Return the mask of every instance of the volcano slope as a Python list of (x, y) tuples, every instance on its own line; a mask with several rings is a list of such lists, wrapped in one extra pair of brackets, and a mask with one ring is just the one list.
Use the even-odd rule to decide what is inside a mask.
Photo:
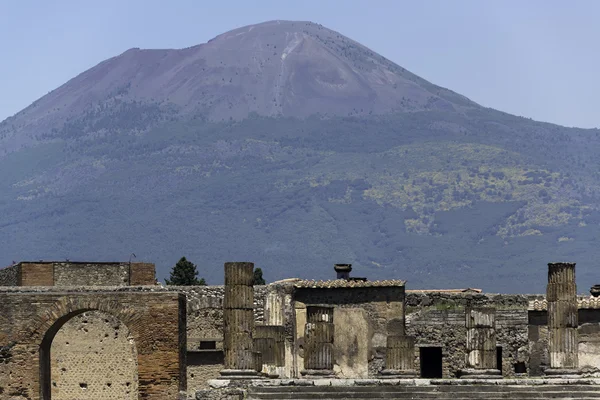
[(410, 287), (480, 287), (490, 291), (543, 291), (546, 262), (560, 260), (578, 261), (578, 280), (584, 288), (594, 283), (595, 240), (600, 232), (599, 196), (600, 132), (541, 123), (482, 107), (458, 94), (428, 82), (336, 32), (309, 22), (274, 21), (229, 31), (202, 45), (180, 50), (130, 50), (79, 75), (0, 124), (0, 236), (0, 264), (22, 259), (126, 259), (133, 252), (140, 258), (157, 263), (159, 276), (166, 277), (168, 270), (182, 255), (195, 262), (208, 282), (219, 283), (223, 261), (250, 260), (262, 267), (269, 281), (286, 277), (331, 278), (333, 262), (352, 262), (361, 276), (408, 279)]

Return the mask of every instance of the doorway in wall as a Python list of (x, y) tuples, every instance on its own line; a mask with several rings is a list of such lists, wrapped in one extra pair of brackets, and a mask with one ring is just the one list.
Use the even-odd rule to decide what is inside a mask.
[(496, 349), (496, 369), (502, 371), (502, 348), (501, 346), (497, 346)]
[(443, 374), (442, 369), (442, 347), (420, 347), (420, 370), (422, 378), (442, 378)]

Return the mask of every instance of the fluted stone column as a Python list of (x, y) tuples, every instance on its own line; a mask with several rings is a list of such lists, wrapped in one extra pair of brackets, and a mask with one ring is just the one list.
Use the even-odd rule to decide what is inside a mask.
[(387, 339), (386, 348), (385, 369), (379, 372), (384, 377), (411, 377), (418, 376), (414, 368), (414, 360), (415, 338), (410, 336), (400, 335), (388, 335)]
[(282, 295), (276, 291), (273, 291), (268, 294), (265, 300), (265, 320), (266, 324), (271, 325), (284, 325), (284, 299)]
[(476, 378), (480, 379), (501, 378), (501, 371), (497, 369), (495, 321), (496, 317), (496, 312), (495, 308), (487, 307), (467, 307), (465, 314), (465, 322), (467, 330), (467, 336), (466, 349), (467, 353), (466, 358), (467, 367), (461, 371), (461, 378)]
[(284, 326), (272, 325), (257, 325), (255, 328), (254, 342), (255, 340), (255, 350), (263, 352), (263, 372), (273, 378), (285, 375), (284, 374), (285, 358), (285, 330)]
[(254, 315), (254, 299), (253, 276), (254, 264), (247, 262), (227, 262), (225, 266), (225, 290), (223, 315), (224, 319), (224, 368), (221, 372), (223, 379), (256, 377), (258, 356), (254, 354), (253, 345)]
[(578, 375), (580, 372), (578, 368), (578, 312), (577, 293), (575, 277), (575, 263), (548, 263), (548, 270), (547, 300), (548, 308), (548, 343), (550, 359), (550, 368), (545, 370), (546, 375), (564, 377), (570, 375)]
[(333, 307), (311, 306), (307, 306), (307, 321), (305, 327), (304, 368), (302, 375), (318, 377), (333, 376), (333, 357), (334, 351), (333, 347), (334, 335), (333, 312)]

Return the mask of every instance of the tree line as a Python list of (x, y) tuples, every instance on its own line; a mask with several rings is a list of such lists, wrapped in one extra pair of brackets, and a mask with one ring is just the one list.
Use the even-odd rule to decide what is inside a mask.
[[(198, 279), (198, 274), (197, 265), (183, 257), (172, 267), (170, 274), (170, 278), (165, 280), (167, 285), (181, 286), (206, 285), (206, 282), (204, 278)], [(261, 268), (255, 268), (254, 270), (253, 285), (264, 285), (266, 282), (263, 277), (263, 273)]]

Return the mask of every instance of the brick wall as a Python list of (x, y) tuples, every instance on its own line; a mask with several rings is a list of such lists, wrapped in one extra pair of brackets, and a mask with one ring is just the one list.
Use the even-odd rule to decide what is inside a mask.
[(151, 263), (131, 263), (129, 270), (129, 283), (131, 286), (150, 285), (155, 285), (155, 265)]
[(20, 263), (20, 273), (19, 286), (54, 286), (54, 275), (53, 264), (43, 263)]
[[(180, 354), (179, 322), (185, 319), (179, 313), (186, 311), (181, 309), (180, 304), (185, 299), (177, 292), (153, 292), (130, 288), (120, 288), (119, 291), (102, 289), (75, 290), (68, 292), (58, 288), (14, 288), (6, 287), (0, 289), (0, 346), (5, 354), (0, 363), (0, 386), (6, 397), (38, 399), (42, 387), (47, 394), (51, 389), (51, 376), (57, 377), (51, 366), (58, 361), (49, 350), (53, 339), (65, 340), (65, 334), (74, 338), (73, 324), (82, 328), (83, 320), (73, 318), (84, 312), (96, 310), (114, 317), (129, 329), (132, 341), (137, 351), (137, 368), (139, 396), (148, 399), (176, 399), (180, 390), (185, 389), (185, 366), (180, 363), (185, 357)], [(109, 328), (88, 329), (87, 335), (97, 338), (91, 341), (102, 351), (100, 340), (114, 339)], [(74, 320), (62, 333), (61, 330), (69, 320)], [(89, 388), (95, 381), (91, 381), (86, 382)], [(86, 331), (76, 333), (86, 337)], [(102, 339), (97, 335), (110, 335)], [(94, 355), (87, 359), (93, 361)], [(104, 351), (110, 351), (104, 346)]]
[(137, 352), (134, 341), (127, 326), (114, 316), (98, 311), (89, 311), (74, 317), (65, 323), (56, 334), (51, 346), (51, 398), (55, 400), (64, 400), (80, 398), (115, 400), (138, 399)]
[(8, 285), (31, 286), (126, 286), (155, 285), (155, 265), (151, 263), (116, 263), (57, 262), (23, 262), (15, 266), (0, 271), (0, 286)]

